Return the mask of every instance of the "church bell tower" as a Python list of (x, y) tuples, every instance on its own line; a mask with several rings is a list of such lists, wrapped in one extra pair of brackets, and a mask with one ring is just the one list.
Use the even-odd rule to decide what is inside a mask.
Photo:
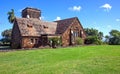
[(22, 17), (25, 18), (35, 18), (40, 19), (41, 15), (41, 11), (39, 9), (27, 7), (28, 8), (23, 9), (22, 12)]

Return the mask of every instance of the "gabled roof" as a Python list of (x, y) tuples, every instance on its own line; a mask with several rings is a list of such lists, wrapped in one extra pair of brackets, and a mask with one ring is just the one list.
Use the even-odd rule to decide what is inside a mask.
[(69, 26), (73, 23), (75, 19), (79, 19), (76, 17), (72, 17), (74, 18), (62, 19), (64, 20), (54, 21), (58, 23), (57, 28), (56, 34), (57, 32), (57, 34), (61, 34), (65, 32)]
[(76, 20), (78, 20), (79, 24), (80, 22), (77, 17), (72, 17), (74, 18), (70, 18), (57, 21), (52, 22), (48, 22), (33, 18), (16, 18), (16, 22), (18, 25), (21, 35), (22, 36), (41, 36), (42, 34), (55, 35), (56, 34), (57, 35), (58, 34), (59, 35), (64, 33), (72, 23)]
[(22, 36), (41, 36), (41, 34), (55, 34), (56, 30), (57, 23), (55, 22), (48, 22), (40, 20), (33, 18), (16, 18), (16, 22), (18, 25), (20, 32)]

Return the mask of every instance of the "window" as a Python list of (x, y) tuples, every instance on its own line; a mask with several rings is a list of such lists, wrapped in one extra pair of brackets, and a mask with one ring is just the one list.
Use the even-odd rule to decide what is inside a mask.
[(73, 31), (73, 35), (74, 37), (78, 37), (79, 35), (78, 36), (78, 31)]
[(34, 39), (31, 39), (31, 44), (34, 43)]
[(38, 44), (38, 38), (31, 38), (33, 39), (29, 39), (31, 40), (31, 44)]
[(74, 42), (75, 42), (76, 38), (79, 37), (79, 32), (76, 28), (75, 30), (71, 30), (71, 41)]
[(38, 44), (38, 39), (35, 39), (35, 44)]
[(75, 31), (76, 35), (75, 37), (76, 37), (80, 36), (78, 35), (78, 31)]

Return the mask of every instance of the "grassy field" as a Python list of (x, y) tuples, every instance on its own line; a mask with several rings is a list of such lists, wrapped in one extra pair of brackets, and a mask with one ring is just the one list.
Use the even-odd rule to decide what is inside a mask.
[(61, 48), (54, 49), (36, 50), (24, 50), (20, 51), (4, 52), (0, 52), (0, 74), (120, 74), (120, 46), (111, 46), (105, 45), (107, 46), (84, 46)]

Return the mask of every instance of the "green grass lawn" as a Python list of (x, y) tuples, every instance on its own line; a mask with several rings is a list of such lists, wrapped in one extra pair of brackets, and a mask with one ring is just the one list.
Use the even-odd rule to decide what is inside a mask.
[(0, 52), (0, 74), (120, 74), (120, 46), (111, 46), (106, 45), (102, 46), (85, 46), (61, 48), (54, 49), (36, 50), (27, 50), (8, 52)]

